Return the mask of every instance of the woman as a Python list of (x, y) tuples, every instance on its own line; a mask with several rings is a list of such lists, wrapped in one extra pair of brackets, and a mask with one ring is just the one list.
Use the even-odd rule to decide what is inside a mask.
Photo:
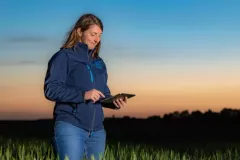
[[(103, 125), (104, 115), (100, 100), (111, 96), (107, 83), (107, 70), (104, 61), (99, 57), (99, 53), (101, 44), (101, 37), (103, 30), (103, 24), (99, 18), (92, 14), (85, 14), (80, 17), (71, 30), (64, 44), (59, 51), (52, 56), (48, 63), (48, 68), (45, 79), (44, 90), (45, 96), (48, 100), (55, 101), (54, 114), (54, 118), (55, 122), (54, 127), (54, 147), (56, 152), (62, 160), (67, 156), (71, 160), (78, 160), (84, 157), (85, 153), (88, 159), (93, 155), (95, 159), (99, 159), (99, 155), (102, 156), (105, 150), (105, 145), (106, 133)], [(127, 98), (115, 100), (114, 104), (119, 108), (125, 106)]]

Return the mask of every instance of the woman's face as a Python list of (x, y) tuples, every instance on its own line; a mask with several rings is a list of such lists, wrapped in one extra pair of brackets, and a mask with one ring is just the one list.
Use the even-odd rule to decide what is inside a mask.
[(80, 28), (77, 29), (78, 34), (80, 37), (80, 42), (87, 44), (89, 49), (91, 50), (95, 48), (98, 43), (99, 43), (101, 38), (102, 32), (101, 28), (97, 25), (91, 25), (89, 29), (83, 32), (82, 32)]

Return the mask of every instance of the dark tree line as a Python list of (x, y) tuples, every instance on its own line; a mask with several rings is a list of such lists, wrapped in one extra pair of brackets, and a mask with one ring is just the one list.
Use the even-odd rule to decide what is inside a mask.
[[(120, 118), (110, 117), (112, 118), (105, 118), (104, 125), (107, 132), (108, 140), (119, 141), (123, 141), (140, 142), (145, 143), (145, 142), (161, 144), (166, 143), (184, 141), (184, 142), (193, 141), (240, 141), (240, 110), (225, 108), (218, 112), (214, 112), (210, 110), (205, 112), (193, 111), (191, 113), (187, 110), (181, 111), (177, 111), (160, 116), (154, 115), (144, 119), (140, 119), (127, 116)], [(51, 139), (52, 136), (53, 120), (38, 120), (36, 121), (0, 121), (0, 137), (4, 137), (17, 138), (21, 137), (34, 138), (44, 138)]]

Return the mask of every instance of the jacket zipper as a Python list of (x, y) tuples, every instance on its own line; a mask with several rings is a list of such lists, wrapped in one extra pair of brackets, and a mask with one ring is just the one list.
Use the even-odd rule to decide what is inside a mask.
[[(94, 106), (93, 110), (94, 108), (93, 114), (92, 125), (89, 132), (89, 136), (91, 136), (93, 133), (94, 124), (96, 113), (96, 109)], [(94, 83), (95, 86), (93, 75), (91, 68), (90, 68), (88, 64), (87, 67), (90, 73), (91, 78), (91, 82)], [(91, 66), (91, 63), (90, 64)]]
[(94, 77), (93, 79), (93, 74), (88, 64), (87, 67), (90, 73), (91, 81), (92, 83), (93, 81)]
[(93, 117), (92, 126), (91, 130), (90, 131), (89, 135), (92, 135), (93, 134), (93, 130), (95, 118), (96, 112), (96, 108), (94, 107)]

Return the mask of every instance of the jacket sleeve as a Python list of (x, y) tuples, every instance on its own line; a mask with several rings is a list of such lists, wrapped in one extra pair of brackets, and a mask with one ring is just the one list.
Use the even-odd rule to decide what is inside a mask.
[(45, 79), (44, 87), (44, 91), (45, 97), (49, 100), (59, 102), (75, 103), (79, 103), (84, 102), (84, 94), (80, 89), (68, 86), (65, 83), (67, 77), (68, 63), (68, 58), (66, 54), (62, 52), (57, 52), (50, 60), (48, 63), (48, 67)]
[(106, 78), (106, 82), (104, 88), (104, 92), (105, 98), (112, 97), (111, 92), (107, 84), (108, 76), (107, 71), (105, 74)]

